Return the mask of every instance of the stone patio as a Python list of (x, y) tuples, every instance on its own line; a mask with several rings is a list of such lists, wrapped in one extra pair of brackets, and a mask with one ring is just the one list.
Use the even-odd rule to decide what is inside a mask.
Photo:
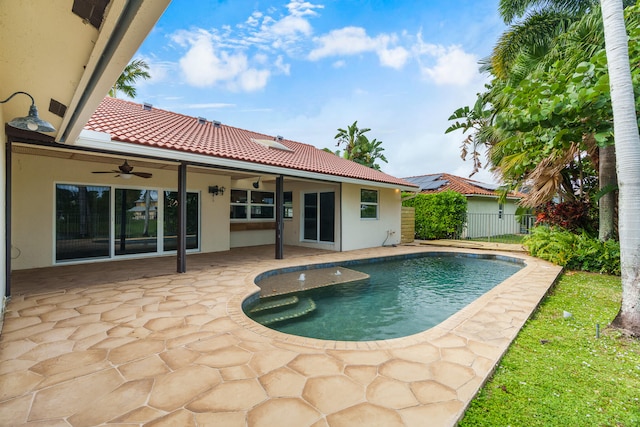
[(525, 268), (438, 326), (412, 336), (387, 341), (349, 342), (316, 340), (282, 334), (251, 321), (241, 310), (241, 301), (260, 290), (254, 283), (255, 276), (275, 268), (431, 251), (460, 251), (478, 253), (477, 249), (442, 248), (418, 245), (371, 249), (338, 253), (285, 247), (285, 260), (273, 260), (273, 247), (245, 248), (224, 253), (189, 255), (187, 274), (175, 274), (175, 257), (98, 263), (14, 272), (12, 283), (12, 298), (7, 307), (0, 342), (0, 425), (7, 426), (246, 426), (454, 426), (513, 339), (560, 273), (560, 268), (522, 254), (502, 253), (526, 260)]

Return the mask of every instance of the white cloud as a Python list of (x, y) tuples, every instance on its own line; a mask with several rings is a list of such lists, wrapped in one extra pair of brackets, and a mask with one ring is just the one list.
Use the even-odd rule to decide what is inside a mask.
[(323, 36), (317, 37), (314, 40), (318, 47), (314, 49), (309, 53), (308, 58), (313, 61), (319, 60), (327, 57), (338, 56), (347, 56), (356, 55), (361, 53), (372, 52), (377, 54), (382, 65), (398, 69), (404, 66), (409, 57), (409, 52), (402, 46), (388, 47), (397, 43), (397, 37), (393, 35), (382, 34), (374, 38), (368, 36), (365, 29), (360, 27), (344, 27), (344, 28), (331, 31)]
[(269, 26), (267, 24), (262, 27), (263, 31), (268, 32), (277, 37), (294, 37), (299, 33), (306, 36), (310, 35), (312, 32), (311, 24), (304, 18), (297, 16), (287, 16)]
[(252, 13), (252, 14), (244, 23), (252, 27), (257, 27), (259, 24), (260, 17), (261, 19), (263, 15), (260, 11), (256, 11)]
[(293, 0), (286, 6), (292, 16), (304, 16), (313, 15), (311, 16), (317, 15), (314, 9), (321, 9), (325, 7), (322, 5), (316, 5), (309, 2), (297, 0)]
[(423, 67), (421, 71), (438, 85), (455, 85), (464, 86), (470, 83), (474, 80), (479, 77), (478, 64), (478, 59), (475, 55), (464, 52), (459, 46), (452, 46), (448, 48), (446, 53), (437, 57), (436, 64), (432, 67)]
[(285, 63), (282, 55), (279, 55), (274, 63), (275, 68), (278, 70), (283, 74), (286, 75), (290, 75), (290, 64)]
[(265, 87), (270, 76), (270, 71), (266, 70), (249, 69), (239, 75), (237, 82), (241, 90), (248, 92), (256, 91)]
[(179, 60), (179, 64), (188, 84), (197, 87), (208, 87), (223, 84), (230, 89), (248, 91), (253, 91), (264, 88), (271, 73), (267, 69), (260, 70), (250, 67), (246, 56), (243, 52), (232, 53), (222, 50), (216, 51), (211, 37), (200, 31), (195, 38), (191, 37), (186, 39), (190, 46), (186, 54)]
[[(413, 50), (419, 64), (421, 72), (424, 77), (438, 85), (445, 85), (466, 86), (480, 79), (481, 77), (479, 72), (478, 59), (476, 55), (465, 52), (461, 46), (454, 45), (445, 47), (441, 45), (436, 45), (423, 42), (421, 33), (418, 33), (416, 43)], [(429, 63), (431, 65), (424, 65), (423, 62)]]
[(405, 49), (401, 47), (390, 49), (384, 49), (378, 52), (378, 55), (382, 64), (389, 67), (393, 68), (398, 69), (402, 68), (407, 61), (409, 56), (409, 52)]

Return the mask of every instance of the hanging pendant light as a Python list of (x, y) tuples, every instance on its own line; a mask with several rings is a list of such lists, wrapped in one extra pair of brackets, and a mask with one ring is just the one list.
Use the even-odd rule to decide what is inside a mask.
[(37, 107), (35, 106), (35, 102), (32, 96), (25, 92), (19, 91), (14, 93), (6, 99), (0, 102), (0, 104), (5, 103), (12, 99), (16, 94), (23, 94), (29, 96), (32, 103), (29, 110), (28, 116), (15, 118), (7, 124), (18, 129), (41, 132), (55, 132), (56, 130), (51, 124), (43, 120), (39, 117)]

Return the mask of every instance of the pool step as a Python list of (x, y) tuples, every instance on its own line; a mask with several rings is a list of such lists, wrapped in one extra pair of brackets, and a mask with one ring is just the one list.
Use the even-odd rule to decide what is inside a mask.
[(253, 320), (261, 324), (266, 326), (274, 323), (301, 317), (313, 312), (316, 308), (315, 302), (311, 298), (305, 297), (300, 299), (296, 304), (292, 304), (281, 306), (281, 309), (262, 312), (258, 311), (259, 314), (252, 316)]
[(299, 302), (299, 298), (294, 295), (293, 296), (283, 297), (272, 297), (265, 299), (261, 299), (255, 307), (250, 310), (250, 313), (258, 313), (264, 311), (271, 310), (279, 308), (297, 304)]

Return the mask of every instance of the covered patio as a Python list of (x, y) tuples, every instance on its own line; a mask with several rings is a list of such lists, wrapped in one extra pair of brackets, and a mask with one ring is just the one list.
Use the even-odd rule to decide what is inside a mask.
[[(383, 341), (359, 342), (327, 341), (292, 336), (273, 331), (248, 319), (241, 310), (241, 301), (259, 290), (253, 280), (258, 274), (276, 268), (429, 251), (458, 251), (462, 249), (418, 245), (376, 248), (339, 252), (296, 247), (285, 251), (285, 259), (275, 260), (272, 245), (216, 253), (187, 255), (188, 273), (175, 274), (175, 257), (164, 257), (62, 266), (13, 272), (12, 298), (7, 307), (0, 342), (0, 420), (3, 425), (94, 426), (114, 423), (122, 425), (327, 426), (453, 426), (560, 272), (560, 268), (525, 255), (502, 252), (526, 260), (525, 268), (438, 326), (413, 336)], [(469, 253), (481, 253), (476, 249), (463, 249)]]

